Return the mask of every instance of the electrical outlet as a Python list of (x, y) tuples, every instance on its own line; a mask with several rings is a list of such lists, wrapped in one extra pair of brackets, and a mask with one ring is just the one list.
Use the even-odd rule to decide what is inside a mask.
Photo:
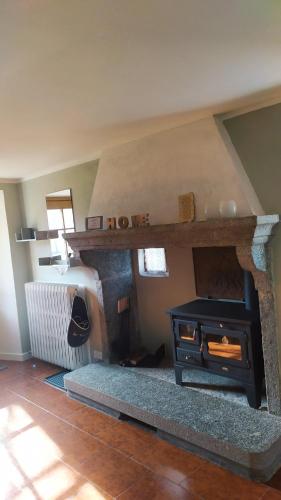
[(117, 310), (118, 314), (120, 314), (126, 310), (129, 309), (129, 297), (127, 296), (128, 297), (123, 297), (119, 299), (118, 298), (117, 306)]

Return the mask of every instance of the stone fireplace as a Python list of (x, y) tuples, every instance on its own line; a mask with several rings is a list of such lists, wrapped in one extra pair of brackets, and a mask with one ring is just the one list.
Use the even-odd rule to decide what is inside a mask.
[[(100, 341), (101, 351), (99, 351), (100, 358), (104, 361), (113, 363), (125, 358), (131, 352), (137, 349), (139, 341), (139, 333), (137, 325), (136, 304), (136, 299), (132, 263), (132, 258), (130, 250), (108, 250), (92, 249), (90, 250), (85, 250), (80, 253), (82, 261), (84, 265), (95, 269), (98, 274), (97, 296), (100, 312), (100, 333), (101, 337)], [(118, 300), (125, 297), (129, 299), (129, 308), (119, 313), (118, 312)]]
[[(235, 247), (237, 256), (242, 269), (251, 272), (259, 295), (266, 388), (269, 412), (276, 415), (281, 415), (281, 394), (278, 352), (278, 334), (275, 321), (275, 305), (271, 274), (270, 239), (273, 228), (279, 221), (279, 215), (255, 216), (231, 219), (222, 219), (209, 221), (180, 224), (157, 225), (149, 227), (102, 231), (90, 231), (65, 235), (71, 247), (81, 259), (84, 265), (93, 267), (99, 272), (104, 299), (105, 324), (102, 330), (102, 337), (103, 359), (113, 361), (119, 358), (126, 351), (126, 338), (129, 343), (127, 349), (133, 349), (137, 347), (139, 342), (139, 336), (137, 316), (137, 304), (134, 287), (131, 256), (131, 251), (141, 248), (156, 247), (170, 248), (174, 246), (183, 248), (198, 247)], [(124, 296), (130, 296), (131, 306), (127, 324), (120, 325), (121, 317), (116, 314), (117, 299)]]
[[(137, 250), (147, 248), (165, 248), (170, 277), (150, 279), (140, 276), (135, 268), (128, 280), (133, 294), (131, 304), (135, 314), (135, 328), (131, 332), (136, 346), (141, 338), (149, 349), (153, 350), (161, 338), (170, 339), (171, 332), (167, 310), (196, 299), (195, 277), (192, 256), (192, 248), (214, 247), (234, 247), (241, 268), (251, 273), (259, 296), (264, 364), (268, 412), (256, 410), (248, 406), (247, 401), (228, 390), (210, 390), (210, 373), (198, 383), (199, 369), (193, 377), (190, 370), (184, 370), (187, 384), (184, 388), (176, 384), (173, 368), (171, 377), (163, 374), (164, 370), (120, 367), (116, 364), (98, 363), (91, 364), (66, 376), (66, 385), (69, 395), (107, 411), (114, 410), (115, 416), (124, 415), (141, 421), (156, 428), (160, 436), (188, 449), (206, 456), (250, 477), (267, 480), (280, 465), (281, 461), (281, 396), (278, 340), (278, 325), (275, 318), (275, 299), (272, 281), (271, 271), (272, 263), (270, 240), (274, 226), (279, 222), (279, 215), (264, 216), (264, 210), (236, 153), (219, 120), (210, 117), (144, 137), (126, 144), (120, 144), (102, 153), (88, 216), (118, 217), (144, 213), (150, 213), (150, 227), (84, 232), (66, 235), (71, 247), (84, 264), (92, 266), (98, 271), (102, 261), (110, 258), (110, 252), (133, 254), (133, 265)], [(101, 346), (103, 358), (111, 360), (110, 352), (119, 336), (126, 338), (121, 317), (112, 323), (104, 321)], [(178, 196), (194, 192), (196, 207), (196, 222), (179, 223)], [(238, 217), (231, 219), (220, 218), (219, 207), (222, 201), (235, 200)], [(116, 301), (121, 297), (116, 295), (109, 303), (116, 315)], [(101, 286), (114, 275), (114, 263)], [(199, 383), (208, 385), (208, 389), (198, 388)], [(119, 327), (113, 331), (108, 330), (112, 324)], [(156, 345), (152, 344), (151, 339), (156, 339)]]

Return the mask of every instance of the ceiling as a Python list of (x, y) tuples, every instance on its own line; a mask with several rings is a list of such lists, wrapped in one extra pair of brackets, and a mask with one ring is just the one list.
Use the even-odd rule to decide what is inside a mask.
[(281, 83), (281, 4), (278, 0), (31, 0), (0, 0), (0, 178), (26, 178), (96, 158), (102, 149), (140, 136), (164, 127), (171, 127), (188, 120), (191, 112), (211, 110), (230, 109), (244, 100), (278, 87)]

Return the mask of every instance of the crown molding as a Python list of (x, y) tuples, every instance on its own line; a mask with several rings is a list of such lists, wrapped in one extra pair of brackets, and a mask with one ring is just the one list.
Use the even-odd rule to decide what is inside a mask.
[(21, 182), (21, 179), (19, 178), (0, 178), (0, 184), (17, 184)]
[(276, 105), (281, 103), (281, 93), (280, 95), (252, 103), (224, 113), (218, 115), (217, 117), (222, 121), (224, 121), (235, 117), (262, 109), (268, 107)]

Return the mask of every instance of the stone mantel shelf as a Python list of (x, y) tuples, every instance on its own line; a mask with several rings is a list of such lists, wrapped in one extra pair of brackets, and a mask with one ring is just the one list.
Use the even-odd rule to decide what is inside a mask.
[(251, 216), (239, 218), (230, 218), (191, 222), (192, 223), (180, 223), (148, 226), (144, 227), (112, 230), (96, 230), (64, 234), (64, 237), (68, 242), (76, 255), (85, 250), (103, 250), (134, 249), (154, 247), (184, 246), (195, 247), (218, 246), (230, 246), (241, 247), (257, 245), (260, 252), (260, 246), (264, 246), (268, 241), (274, 225), (279, 222), (279, 215), (267, 215), (265, 216)]

